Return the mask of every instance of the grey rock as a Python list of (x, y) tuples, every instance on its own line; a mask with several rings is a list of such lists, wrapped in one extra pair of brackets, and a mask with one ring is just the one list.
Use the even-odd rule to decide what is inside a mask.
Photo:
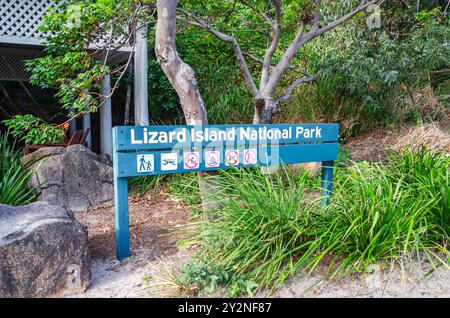
[(27, 158), (35, 153), (25, 156), (22, 162), (27, 163), (29, 168), (35, 171), (30, 181), (29, 186), (35, 189), (40, 195), (40, 200), (64, 207), (74, 212), (83, 211), (90, 207), (97, 206), (114, 199), (113, 181), (113, 173), (112, 162), (107, 157), (98, 155), (82, 145), (74, 145), (60, 150), (50, 150), (50, 148), (44, 148), (37, 151), (42, 153), (35, 155), (34, 159)]
[(36, 202), (25, 206), (15, 207), (0, 204), (0, 297), (41, 297), (82, 292), (89, 286), (91, 260), (88, 245), (87, 227), (76, 221), (71, 212), (63, 208), (51, 205), (46, 202)]
[(45, 147), (47, 148), (42, 148), (25, 156), (20, 159), (22, 165), (27, 166), (29, 166), (38, 161), (42, 160), (42, 159), (47, 157), (62, 154), (67, 150), (63, 147)]
[(112, 166), (113, 164), (112, 157), (107, 154), (102, 154), (98, 155), (98, 160), (103, 163), (107, 165), (108, 165)]

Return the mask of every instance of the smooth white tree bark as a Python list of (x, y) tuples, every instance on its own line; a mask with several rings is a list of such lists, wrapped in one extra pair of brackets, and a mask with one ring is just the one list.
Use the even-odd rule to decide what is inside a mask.
[(183, 111), (188, 125), (196, 125), (208, 124), (207, 115), (203, 100), (199, 91), (194, 72), (190, 65), (186, 64), (179, 56), (175, 42), (176, 34), (177, 10), (177, 0), (159, 0), (157, 3), (157, 18), (155, 51), (157, 59), (166, 75), (178, 94)]
[[(157, 21), (155, 41), (155, 51), (157, 59), (166, 75), (179, 96), (181, 106), (183, 110), (187, 125), (208, 125), (207, 114), (203, 100), (199, 90), (193, 69), (181, 59), (178, 53), (176, 45), (177, 0), (157, 0)], [(212, 173), (200, 172), (198, 174), (200, 190), (202, 197), (202, 204), (205, 211), (210, 211), (219, 208), (219, 207), (213, 195), (219, 192)]]

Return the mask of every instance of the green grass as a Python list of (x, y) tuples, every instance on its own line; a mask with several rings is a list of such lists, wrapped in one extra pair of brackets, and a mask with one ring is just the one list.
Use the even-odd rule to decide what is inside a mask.
[(23, 153), (22, 149), (16, 150), (14, 142), (11, 146), (8, 141), (8, 134), (2, 133), (0, 131), (0, 203), (15, 206), (24, 205), (30, 203), (36, 199), (36, 192), (26, 187), (32, 175), (32, 171), (28, 171), (20, 164), (20, 158)]
[(416, 196), (424, 195), (431, 199), (435, 197), (438, 202), (432, 209), (432, 222), (440, 226), (447, 236), (450, 236), (450, 156), (447, 154), (434, 153), (429, 149), (423, 146), (415, 152), (404, 150), (398, 153), (393, 152), (390, 154), (391, 170), (390, 178), (393, 180), (402, 178), (405, 187), (408, 185)]
[(149, 175), (151, 176), (135, 177), (129, 179), (129, 188), (130, 192), (139, 196), (144, 194), (151, 189), (160, 189), (164, 185), (164, 181), (168, 180), (169, 175)]
[(401, 262), (405, 259), (425, 255), (432, 264), (438, 263), (447, 257), (439, 253), (448, 254), (446, 247), (447, 236), (443, 234), (441, 226), (435, 222), (434, 212), (440, 201), (440, 193), (431, 193), (427, 191), (417, 191), (413, 185), (404, 182), (405, 174), (393, 179), (391, 175), (392, 170), (380, 164), (359, 164), (347, 169), (345, 177), (337, 178), (335, 186), (337, 190), (332, 201), (332, 205), (323, 212), (333, 216), (324, 226), (333, 230), (321, 237), (321, 245), (323, 250), (306, 264), (312, 271), (325, 255), (332, 255), (332, 260), (330, 270), (333, 275), (342, 272), (348, 271), (364, 272), (371, 263), (398, 261)]
[(182, 200), (191, 207), (191, 213), (198, 214), (202, 211), (199, 205), (201, 204), (201, 198), (199, 190), (197, 173), (185, 173), (183, 174), (161, 175), (156, 175), (130, 178), (129, 183), (129, 189), (132, 194), (141, 196), (148, 192), (150, 189), (159, 190), (164, 189), (173, 196)]
[(181, 199), (191, 206), (195, 206), (201, 204), (201, 198), (199, 190), (198, 180), (197, 173), (185, 173), (183, 174), (175, 174), (170, 177), (167, 184), (169, 193), (170, 193), (176, 197)]
[(309, 250), (314, 241), (309, 238), (319, 236), (314, 225), (321, 216), (315, 214), (316, 203), (303, 200), (305, 186), (304, 182), (295, 182), (286, 174), (262, 175), (257, 169), (239, 171), (222, 171), (220, 181), (223, 195), (218, 199), (223, 208), (219, 211), (215, 220), (210, 223), (204, 223), (198, 238), (202, 245), (198, 258), (182, 269), (184, 281), (192, 283), (201, 280), (200, 286), (211, 286), (212, 282), (221, 282), (228, 285), (231, 297), (243, 292), (250, 294), (259, 287), (281, 284), (298, 267), (296, 254)]
[(333, 199), (328, 207), (322, 208), (316, 199), (312, 201), (307, 191), (318, 188), (317, 178), (310, 180), (305, 173), (294, 174), (287, 169), (280, 173), (265, 176), (255, 169), (223, 171), (220, 175), (220, 182), (223, 192), (219, 199), (223, 208), (212, 222), (199, 222), (197, 235), (190, 239), (200, 245), (199, 253), (182, 269), (182, 281), (188, 284), (196, 283), (199, 288), (210, 291), (220, 285), (227, 288), (232, 297), (243, 293), (251, 295), (261, 288), (273, 289), (281, 284), (300, 268), (311, 273), (320, 267), (330, 277), (356, 272), (364, 273), (373, 263), (404, 262), (416, 257), (419, 261), (424, 258), (434, 267), (444, 265), (448, 267), (449, 217), (449, 156), (437, 154), (423, 148), (416, 152), (406, 150), (399, 153), (392, 153), (388, 164), (362, 162), (346, 167), (336, 167)]

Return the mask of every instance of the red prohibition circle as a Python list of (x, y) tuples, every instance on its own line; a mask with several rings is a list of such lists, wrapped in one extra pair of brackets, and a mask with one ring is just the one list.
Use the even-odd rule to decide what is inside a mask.
[[(233, 166), (237, 164), (239, 159), (239, 155), (237, 151), (234, 150), (232, 151), (227, 152), (226, 159), (226, 161), (228, 164)], [(235, 154), (235, 156), (236, 156), (234, 161), (231, 161), (229, 160), (230, 154)]]
[[(196, 168), (199, 164), (199, 158), (197, 153), (189, 152), (191, 153), (187, 153), (184, 157), (185, 165), (189, 168)], [(194, 158), (195, 156), (195, 160), (187, 160), (190, 155), (191, 157), (191, 154)]]
[[(212, 167), (217, 166), (220, 161), (219, 154), (216, 152), (209, 152), (206, 159), (206, 165)], [(210, 164), (209, 162), (210, 162), (209, 160), (212, 156), (215, 159), (214, 164)]]
[(247, 150), (245, 153), (244, 160), (246, 164), (254, 164), (256, 161), (256, 152), (253, 150)]

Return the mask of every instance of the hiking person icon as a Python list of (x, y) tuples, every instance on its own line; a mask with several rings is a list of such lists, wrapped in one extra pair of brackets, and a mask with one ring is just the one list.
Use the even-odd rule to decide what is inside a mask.
[(154, 170), (154, 155), (152, 154), (145, 154), (143, 155), (138, 155), (136, 158), (137, 168), (137, 172), (140, 173), (149, 172), (153, 172)]
[(146, 163), (145, 158), (143, 155), (140, 160), (140, 166), (139, 171), (141, 171), (146, 170), (145, 163)]

